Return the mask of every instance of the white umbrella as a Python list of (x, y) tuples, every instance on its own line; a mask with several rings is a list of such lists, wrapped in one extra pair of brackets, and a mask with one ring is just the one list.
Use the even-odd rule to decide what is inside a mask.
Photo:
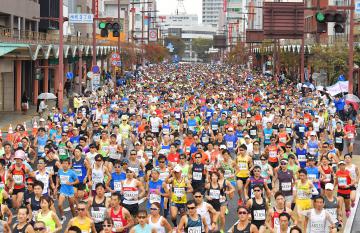
[(48, 100), (57, 99), (57, 97), (52, 93), (41, 93), (38, 97), (38, 99), (43, 99)]
[(316, 90), (321, 91), (325, 90), (324, 89), (324, 87), (322, 86), (316, 86)]
[(346, 101), (360, 103), (360, 101), (359, 97), (355, 96), (357, 95), (351, 94), (347, 94), (346, 96), (345, 94), (345, 99)]

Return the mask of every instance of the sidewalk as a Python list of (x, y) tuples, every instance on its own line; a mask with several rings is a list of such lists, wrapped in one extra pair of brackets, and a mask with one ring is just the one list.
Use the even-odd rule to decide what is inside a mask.
[[(39, 123), (39, 115), (36, 110), (37, 105), (30, 105), (30, 108), (25, 115), (20, 111), (21, 112), (1, 112), (0, 115), (0, 129), (3, 134), (8, 132), (9, 127), (11, 123), (11, 125), (13, 129), (13, 131), (17, 124), (22, 124), (26, 123), (26, 129), (31, 131), (33, 123), (35, 120)], [(50, 101), (47, 101), (48, 108), (49, 110), (56, 105), (56, 101), (48, 100)], [(64, 106), (68, 106), (68, 100), (65, 96), (64, 99)]]

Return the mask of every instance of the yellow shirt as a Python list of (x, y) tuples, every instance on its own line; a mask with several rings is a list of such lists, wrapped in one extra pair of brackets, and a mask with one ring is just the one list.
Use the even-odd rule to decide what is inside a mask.
[(72, 225), (75, 226), (79, 227), (82, 233), (90, 233), (91, 229), (91, 219), (89, 217), (85, 217), (85, 219), (83, 219), (80, 223), (79, 217), (75, 217), (73, 221)]
[(248, 156), (245, 156), (243, 157), (239, 155), (238, 157), (237, 155), (236, 163), (238, 167), (238, 171), (236, 175), (237, 177), (241, 178), (245, 178), (249, 177), (249, 167), (248, 163), (249, 159)]
[(310, 199), (312, 195), (311, 194), (312, 192), (310, 182), (308, 179), (304, 185), (301, 181), (302, 180), (298, 180), (296, 183), (297, 197), (297, 199), (301, 200), (305, 200)]
[(182, 178), (180, 182), (175, 179), (174, 178), (173, 184), (171, 200), (173, 203), (184, 204), (187, 202), (186, 193), (186, 189), (187, 185), (186, 180), (185, 178)]

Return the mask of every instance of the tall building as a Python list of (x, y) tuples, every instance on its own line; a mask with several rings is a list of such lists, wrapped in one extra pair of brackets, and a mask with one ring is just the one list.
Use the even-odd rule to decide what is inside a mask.
[(202, 23), (206, 25), (210, 25), (212, 26), (219, 27), (221, 15), (223, 14), (224, 10), (224, 0), (202, 0)]

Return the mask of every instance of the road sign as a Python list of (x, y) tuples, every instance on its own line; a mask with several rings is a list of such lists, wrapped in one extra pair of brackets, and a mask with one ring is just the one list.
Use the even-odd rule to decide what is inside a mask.
[(96, 65), (92, 67), (92, 72), (95, 73), (100, 73), (100, 67)]
[(90, 71), (87, 73), (87, 77), (90, 78), (92, 77), (93, 73), (94, 72)]
[(121, 61), (113, 61), (111, 62), (112, 66), (116, 66), (120, 67), (121, 65)]
[(112, 53), (111, 57), (111, 61), (119, 61), (120, 59), (120, 54), (117, 52), (113, 52), (115, 53)]
[(67, 71), (66, 76), (68, 79), (73, 79), (74, 75), (73, 72), (68, 72)]
[(100, 74), (95, 73), (92, 75), (91, 84), (92, 90), (95, 91), (100, 87)]
[(356, 0), (355, 5), (355, 14), (360, 14), (360, 0)]
[(157, 41), (157, 29), (149, 29), (149, 41), (154, 41), (152, 42)]
[(93, 14), (77, 13), (69, 13), (69, 18), (68, 16), (69, 22), (70, 23), (75, 23), (88, 24), (92, 24), (93, 22), (93, 18), (94, 18)]

